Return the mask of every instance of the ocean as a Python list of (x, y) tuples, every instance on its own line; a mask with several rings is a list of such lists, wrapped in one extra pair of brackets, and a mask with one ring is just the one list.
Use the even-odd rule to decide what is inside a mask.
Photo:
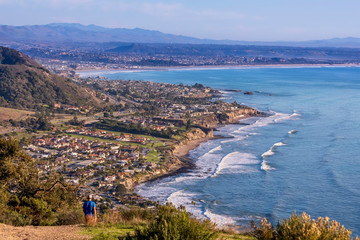
[[(352, 67), (297, 67), (292, 68), (256, 68), (172, 69), (166, 70), (81, 73), (84, 75), (102, 75), (110, 79), (141, 80), (158, 82), (192, 84), (199, 83), (221, 90), (226, 101), (236, 101), (268, 113), (269, 117), (242, 120), (249, 125), (229, 125), (219, 128), (216, 134), (231, 138), (216, 139), (203, 143), (189, 154), (197, 167), (186, 172), (141, 185), (136, 188), (137, 193), (156, 201), (164, 202), (169, 201), (178, 206), (183, 205), (195, 216), (210, 219), (220, 225), (235, 224), (248, 224), (252, 220), (257, 221), (265, 216), (274, 224), (295, 212), (300, 213), (305, 211), (314, 218), (327, 216), (353, 230), (356, 235), (360, 234), (360, 137), (360, 68)], [(253, 91), (255, 95), (245, 95), (239, 92), (225, 91), (234, 89)]]

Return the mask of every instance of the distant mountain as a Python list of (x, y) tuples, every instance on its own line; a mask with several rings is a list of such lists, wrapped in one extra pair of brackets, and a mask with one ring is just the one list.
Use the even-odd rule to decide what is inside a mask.
[(133, 29), (119, 28), (106, 28), (93, 25), (89, 25), (87, 26), (79, 24), (53, 23), (54, 24), (43, 25), (21, 26), (16, 26), (0, 25), (0, 40), (15, 41), (37, 41), (64, 42), (68, 41), (75, 42), (131, 42), (154, 43), (203, 43), (210, 40), (205, 40), (177, 35), (167, 34), (157, 31), (153, 31), (137, 28)]
[(23, 108), (36, 108), (45, 104), (52, 106), (56, 103), (58, 103), (75, 106), (96, 105), (97, 103), (95, 98), (83, 88), (79, 86), (71, 80), (52, 74), (46, 69), (24, 54), (10, 48), (0, 47), (0, 106)]
[(243, 41), (240, 43), (247, 45), (268, 46), (279, 46), (300, 47), (319, 47), (323, 48), (327, 47), (346, 48), (360, 48), (360, 38), (349, 37), (347, 38), (337, 38), (320, 40), (300, 41), (286, 41), (268, 42), (252, 41), (254, 42), (248, 41)]
[(51, 23), (53, 24), (41, 25), (18, 26), (0, 25), (0, 42), (5, 43), (13, 41), (18, 42), (33, 42), (35, 41), (39, 43), (44, 42), (93, 42), (97, 43), (112, 42), (150, 43), (168, 43), (199, 44), (218, 44), (241, 45), (272, 46), (316, 47), (333, 47), (360, 48), (360, 38), (337, 38), (324, 40), (304, 41), (275, 41), (271, 42), (249, 41), (216, 40), (206, 39), (202, 39), (179, 35), (168, 34), (157, 31), (148, 30), (137, 28), (133, 29), (121, 28), (107, 28), (94, 25), (85, 25), (74, 23)]

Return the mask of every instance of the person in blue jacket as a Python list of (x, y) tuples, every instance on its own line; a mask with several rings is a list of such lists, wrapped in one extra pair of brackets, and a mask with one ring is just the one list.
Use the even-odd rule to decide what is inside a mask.
[(85, 201), (83, 205), (83, 210), (85, 217), (85, 223), (88, 224), (92, 224), (96, 223), (96, 207), (95, 202), (92, 201), (92, 195), (89, 195), (88, 197), (88, 201)]

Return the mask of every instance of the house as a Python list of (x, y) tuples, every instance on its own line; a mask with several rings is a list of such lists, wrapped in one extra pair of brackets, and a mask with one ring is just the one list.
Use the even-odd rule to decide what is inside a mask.
[(114, 175), (110, 175), (112, 176), (108, 176), (104, 177), (104, 181), (108, 182), (112, 182), (116, 180), (116, 176)]

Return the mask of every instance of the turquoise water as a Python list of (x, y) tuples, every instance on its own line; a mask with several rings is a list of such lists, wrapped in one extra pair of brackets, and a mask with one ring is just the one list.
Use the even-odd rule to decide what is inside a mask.
[[(271, 113), (272, 117), (245, 120), (251, 125), (231, 125), (220, 128), (218, 134), (234, 137), (209, 141), (189, 153), (197, 167), (191, 171), (139, 186), (136, 190), (141, 194), (162, 202), (171, 201), (177, 205), (183, 204), (196, 216), (209, 218), (221, 225), (237, 223), (243, 224), (266, 217), (274, 223), (283, 218), (287, 217), (294, 211), (300, 212), (305, 211), (313, 217), (327, 216), (338, 221), (360, 235), (360, 185), (359, 181), (360, 163), (360, 68), (345, 67), (341, 68), (321, 67), (317, 68), (259, 68), (237, 69), (218, 69), (122, 72), (107, 74), (101, 73), (110, 79), (133, 79), (160, 82), (189, 84), (200, 83), (218, 89), (239, 89), (258, 92), (254, 95), (245, 95), (235, 92), (223, 92), (228, 99)], [(195, 207), (191, 201), (197, 202)]]

